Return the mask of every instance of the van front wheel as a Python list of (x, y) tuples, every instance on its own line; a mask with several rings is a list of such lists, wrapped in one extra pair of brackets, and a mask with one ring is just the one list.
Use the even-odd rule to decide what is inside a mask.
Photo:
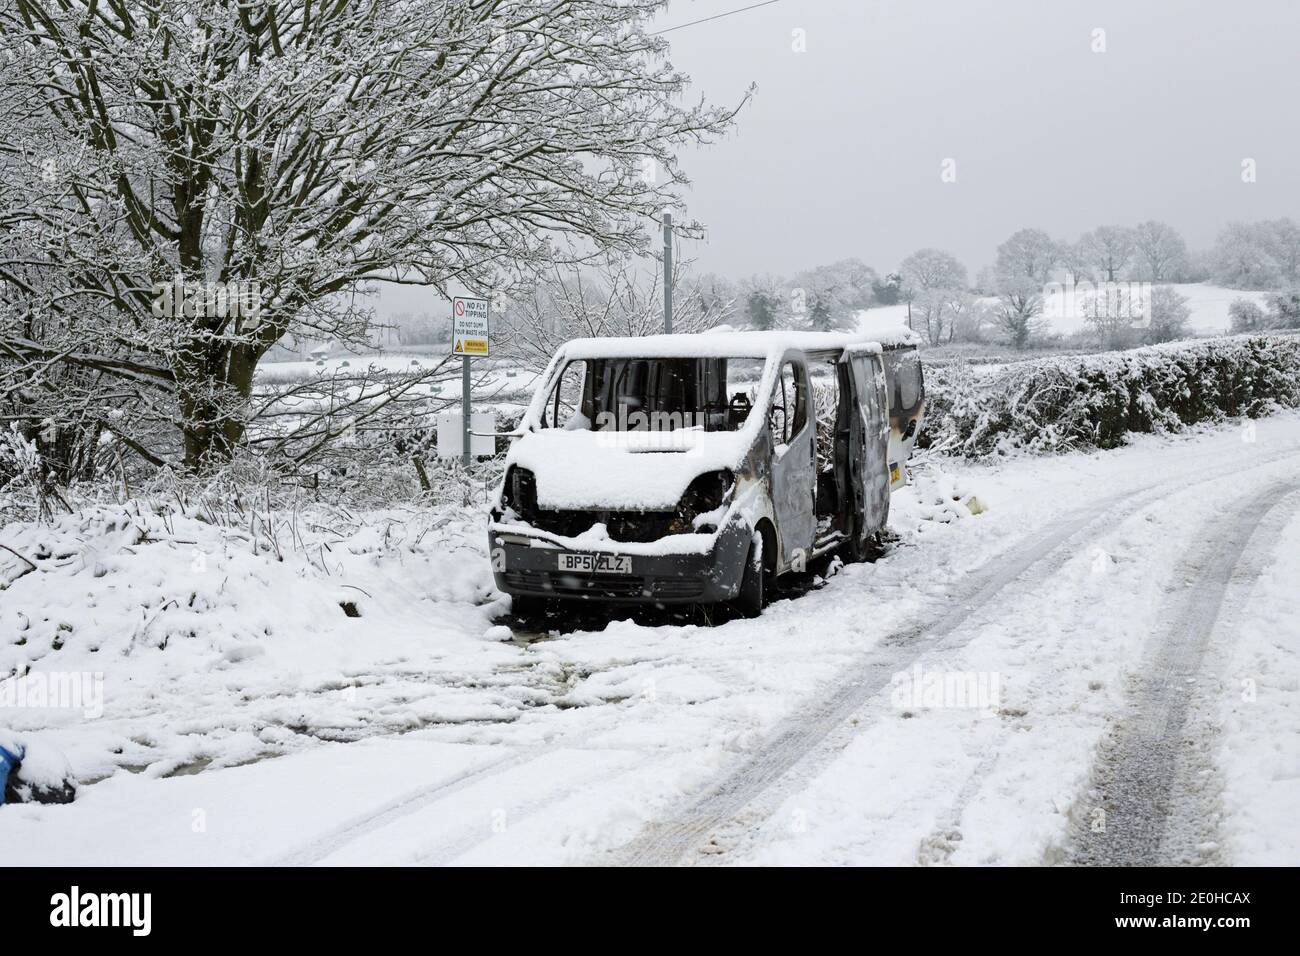
[(548, 607), (546, 597), (531, 595), (514, 595), (512, 598), (511, 613), (513, 617), (526, 621), (539, 621), (545, 618)]
[(741, 585), (736, 597), (731, 603), (733, 608), (744, 617), (753, 618), (760, 616), (766, 601), (766, 576), (759, 550), (752, 543), (746, 559)]

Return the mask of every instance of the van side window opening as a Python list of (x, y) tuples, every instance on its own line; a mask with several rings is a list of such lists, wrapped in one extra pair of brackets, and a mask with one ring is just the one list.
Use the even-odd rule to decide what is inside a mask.
[(892, 397), (895, 412), (909, 414), (913, 412), (921, 399), (923, 388), (921, 366), (918, 355), (910, 350), (904, 353), (891, 355), (888, 360), (893, 364), (895, 383), (895, 393)]
[(783, 374), (777, 380), (768, 415), (768, 426), (774, 446), (781, 447), (787, 443), (788, 424), (788, 417), (786, 395), (786, 382)]
[(724, 430), (736, 430), (742, 427), (752, 409), (759, 402), (759, 391), (766, 363), (764, 359), (748, 358), (728, 358), (721, 363), (719, 373), (724, 382), (723, 393), (726, 399), (724, 410)]
[(586, 362), (575, 361), (567, 364), (559, 379), (543, 413), (542, 426), (548, 428), (562, 428), (568, 430), (590, 429), (591, 425), (590, 419), (583, 411)]
[(833, 467), (836, 435), (841, 408), (845, 397), (842, 391), (838, 363), (825, 361), (810, 369), (809, 402), (809, 412), (815, 424), (815, 443), (816, 459), (822, 469), (829, 470)]
[(802, 431), (807, 419), (807, 399), (808, 385), (803, 373), (792, 362), (788, 361), (782, 365), (780, 374), (774, 390), (768, 422), (774, 444), (786, 445)]

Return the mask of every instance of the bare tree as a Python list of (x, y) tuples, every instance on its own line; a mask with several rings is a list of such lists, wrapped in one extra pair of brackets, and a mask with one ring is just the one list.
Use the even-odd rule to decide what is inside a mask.
[[(0, 392), (69, 369), (94, 383), (78, 394), (89, 419), (118, 431), (155, 462), (167, 458), (131, 421), (179, 430), (190, 468), (224, 459), (246, 435), (257, 359), (288, 333), (363, 342), (372, 315), (356, 294), (375, 278), (485, 293), (522, 284), (553, 260), (556, 236), (583, 237), (588, 250), (633, 251), (644, 246), (644, 221), (672, 201), (684, 178), (674, 157), (679, 146), (708, 140), (727, 126), (736, 110), (678, 103), (687, 81), (665, 61), (667, 43), (643, 29), (664, 0), (421, 0), (282, 4), (267, 0), (199, 0), (183, 5), (161, 0), (10, 0), (0, 6), (0, 53), (11, 108), (0, 117), (0, 348), (8, 359)], [(205, 309), (213, 284), (257, 284), (259, 309)], [(177, 291), (199, 287), (199, 295), (160, 303), (160, 291), (178, 277)], [(134, 414), (115, 425), (105, 412), (129, 400)]]
[(855, 311), (869, 305), (871, 297), (870, 286), (875, 277), (875, 273), (858, 260), (842, 260), (831, 265), (818, 267), (796, 275), (792, 281), (791, 297), (795, 302), (793, 319), (816, 331), (832, 331), (852, 328), (855, 323)]
[(1029, 280), (1041, 286), (1047, 282), (1060, 257), (1059, 247), (1045, 232), (1035, 229), (1023, 229), (1016, 232), (998, 247), (994, 271), (1001, 281), (1012, 280)]
[(1281, 271), (1272, 251), (1273, 236), (1268, 224), (1232, 222), (1219, 233), (1211, 258), (1212, 276), (1217, 283), (1234, 289), (1267, 289), (1276, 287), (1281, 279)]
[(951, 340), (953, 332), (953, 319), (967, 306), (966, 295), (967, 274), (964, 266), (951, 254), (938, 249), (926, 248), (917, 251), (904, 260), (900, 268), (905, 295), (913, 305), (913, 326), (923, 331), (930, 344), (936, 346)]
[(1139, 334), (1135, 326), (1134, 316), (1130, 308), (1131, 303), (1126, 298), (1106, 295), (1100, 295), (1090, 299), (1086, 307), (1085, 321), (1095, 334), (1099, 345), (1104, 348), (1112, 350), (1130, 348), (1139, 342)]
[(963, 297), (954, 309), (951, 324), (951, 342), (983, 342), (990, 327), (996, 327), (996, 306), (988, 300), (971, 294)]
[(1143, 334), (1144, 340), (1149, 343), (1159, 343), (1173, 341), (1187, 337), (1190, 314), (1188, 299), (1171, 286), (1157, 286), (1152, 289), (1148, 307), (1150, 311), (1150, 322)]
[(993, 324), (1002, 334), (1010, 345), (1018, 350), (1026, 348), (1037, 331), (1037, 317), (1041, 312), (1041, 298), (1027, 291), (1003, 293), (993, 313)]
[(1300, 285), (1300, 228), (1295, 221), (1289, 218), (1281, 218), (1265, 223), (1264, 241), (1279, 271), (1281, 280), (1289, 287)]
[[(506, 352), (527, 367), (541, 371), (561, 344), (575, 338), (615, 336), (641, 336), (663, 333), (662, 260), (654, 259), (651, 264), (629, 257), (611, 257), (589, 267), (555, 266), (527, 293), (510, 302), (501, 323)], [(688, 279), (689, 261), (675, 259), (673, 270), (674, 308), (674, 333), (693, 333), (708, 330), (728, 320), (735, 311), (735, 300), (717, 297), (717, 287), (704, 287)]]
[(1118, 281), (1134, 255), (1135, 239), (1133, 230), (1120, 226), (1101, 226), (1083, 236), (1079, 244), (1079, 250), (1082, 256), (1097, 272), (1103, 280), (1111, 282)]
[(1271, 296), (1268, 300), (1269, 320), (1272, 327), (1284, 329), (1300, 329), (1300, 291), (1294, 290)]
[(823, 268), (831, 275), (835, 277), (840, 299), (844, 306), (851, 310), (859, 310), (869, 308), (874, 303), (874, 289), (880, 280), (878, 273), (858, 258), (849, 258), (836, 261)]
[(1085, 237), (1078, 242), (1074, 243), (1061, 243), (1057, 245), (1057, 268), (1075, 279), (1092, 280), (1098, 275), (1098, 269), (1091, 251), (1084, 244)]
[(994, 315), (994, 323), (1014, 348), (1026, 348), (1037, 327), (1037, 319), (1043, 308), (1043, 289), (1059, 259), (1059, 248), (1046, 233), (1035, 229), (1024, 229), (1015, 233), (999, 246), (994, 268), (1000, 301)]
[(1141, 268), (1141, 278), (1155, 282), (1168, 281), (1177, 277), (1177, 273), (1188, 258), (1186, 246), (1181, 236), (1170, 225), (1153, 220), (1141, 223), (1133, 230), (1133, 240), (1137, 261)]
[(778, 277), (771, 275), (754, 275), (740, 282), (741, 313), (750, 327), (755, 330), (767, 331), (789, 323), (788, 300), (783, 289), (783, 283)]

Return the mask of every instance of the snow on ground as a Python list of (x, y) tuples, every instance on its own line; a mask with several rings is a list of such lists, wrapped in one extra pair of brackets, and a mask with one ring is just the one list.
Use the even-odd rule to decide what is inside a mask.
[[(923, 654), (911, 672), (874, 699), (859, 719), (864, 726), (838, 758), (769, 820), (753, 862), (1023, 864), (1052, 862), (1074, 802), (1086, 785), (1093, 752), (1123, 702), (1124, 676), (1136, 670), (1145, 638), (1158, 624), (1159, 601), (1185, 542), (1180, 532), (1214, 507), (1213, 497), (1190, 491), (1176, 505), (1145, 508), (1077, 551), (1045, 585), (1028, 588), (968, 624), (968, 641), (952, 651)], [(1006, 506), (994, 491), (993, 513)]]
[[(1227, 334), (1231, 324), (1229, 313), (1230, 304), (1239, 298), (1254, 302), (1264, 309), (1269, 292), (1237, 290), (1205, 283), (1179, 283), (1169, 285), (1177, 293), (1187, 299), (1187, 306), (1189, 310), (1188, 328), (1193, 333), (1203, 335)], [(1047, 332), (1065, 334), (1086, 330), (1089, 324), (1082, 315), (1072, 316), (1067, 315), (1044, 320)]]
[(890, 331), (907, 325), (908, 306), (904, 303), (890, 306), (877, 306), (857, 312), (858, 328), (862, 332)]
[[(749, 754), (784, 720), (804, 709), (909, 623), (952, 602), (972, 572), (1074, 509), (1113, 495), (1132, 496), (1132, 514), (1099, 509), (1099, 525), (1062, 566), (1009, 588), (994, 616), (974, 615), (955, 651), (917, 660), (922, 670), (1000, 675), (996, 710), (898, 705), (895, 685), (868, 701), (844, 750), (791, 786), (779, 809), (716, 859), (767, 862), (1043, 862), (1060, 846), (1097, 744), (1119, 702), (1176, 554), (1232, 484), (1295, 470), (1300, 414), (1258, 421), (1253, 443), (1235, 426), (1201, 430), (1189, 439), (1142, 438), (1124, 450), (973, 466), (944, 461), (894, 498), (895, 548), (875, 564), (846, 567), (811, 594), (773, 604), (758, 621), (654, 626), (617, 619), (604, 628), (516, 641), (492, 620), (506, 605), (492, 589), (480, 515), (466, 511), (278, 516), (280, 553), (253, 544), (260, 531), (144, 509), (105, 508), (46, 526), (6, 525), (0, 540), (42, 568), (34, 572), (0, 549), (0, 633), (21, 636), (0, 646), (0, 671), (104, 673), (103, 711), (0, 709), (9, 730), (63, 749), (84, 786), (73, 805), (0, 807), (0, 841), (9, 863), (532, 863), (601, 860)], [(1282, 788), (1297, 763), (1296, 684), (1278, 679), (1287, 701), (1251, 719), (1292, 720), (1292, 732), (1255, 723), (1241, 732), (1257, 747), (1273, 747), (1274, 778)], [(1267, 622), (1267, 633), (1295, 635), (1299, 614)], [(1137, 488), (1168, 481), (1163, 497), (1141, 498)], [(987, 510), (975, 517), (962, 504), (974, 493)], [(347, 617), (339, 603), (352, 601), (361, 617)]]
[[(405, 730), (433, 720), (497, 717), (512, 704), (456, 692), (462, 668), (498, 648), (484, 637), (492, 584), (479, 568), (482, 546), (477, 513), (452, 512), (434, 517), (411, 510), (370, 514), (361, 522), (338, 511), (278, 517), (278, 555), (258, 518), (234, 527), (136, 504), (98, 507), (45, 524), (7, 525), (0, 540), (41, 568), (28, 574), (14, 553), (0, 550), (0, 576), (13, 581), (0, 604), (0, 633), (14, 636), (0, 646), (0, 673), (27, 672), (31, 691), (42, 674), (102, 675), (103, 717), (84, 719), (92, 705), (15, 709), (9, 722), (15, 731), (39, 731), (69, 754), (78, 777), (92, 780), (123, 768), (158, 776), (197, 763), (221, 766), (334, 739)], [(353, 603), (362, 617), (347, 617), (341, 603)]]
[(1191, 283), (1172, 286), (1177, 292), (1187, 298), (1190, 311), (1189, 327), (1200, 334), (1221, 334), (1229, 332), (1231, 324), (1229, 309), (1231, 303), (1238, 299), (1246, 299), (1266, 309), (1270, 292), (1237, 290), (1205, 283)]
[[(1126, 682), (1139, 672), (1148, 637), (1160, 629), (1165, 596), (1193, 584), (1176, 578), (1180, 558), (1201, 523), (1220, 512), (1223, 497), (1295, 473), (1297, 457), (1259, 458), (1261, 448), (1238, 439), (1218, 450), (1242, 467), (1137, 508), (1086, 543), (1056, 572), (999, 602), (994, 613), (974, 616), (955, 650), (924, 655), (854, 718), (859, 730), (830, 764), (794, 791), (759, 829), (730, 849), (730, 860), (764, 864), (1031, 864), (1062, 862), (1070, 826), (1087, 825), (1095, 806), (1085, 797), (1095, 750), (1124, 708)], [(1238, 705), (1234, 682), (1209, 681), (1232, 716), (1221, 742), (1232, 841), (1220, 862), (1295, 864), (1300, 835), (1294, 811), (1300, 754), (1300, 690), (1293, 675), (1300, 646), (1300, 614), (1295, 614), (1295, 537), (1270, 551), (1279, 561), (1261, 582), (1254, 613), (1234, 656), (1235, 673), (1260, 674), (1268, 704), (1257, 709)], [(1136, 447), (1119, 456), (1135, 460), (1142, 456)], [(993, 490), (994, 510), (1007, 506)]]
[(1219, 716), (1223, 726), (1218, 755), (1224, 778), (1225, 838), (1235, 861), (1270, 866), (1294, 866), (1300, 859), (1300, 828), (1295, 824), (1300, 803), (1300, 749), (1295, 742), (1300, 726), (1300, 515), (1293, 514), (1291, 520), (1272, 541), (1265, 530), (1258, 560), (1262, 572), (1251, 589), (1233, 640), (1225, 649), (1224, 684)]

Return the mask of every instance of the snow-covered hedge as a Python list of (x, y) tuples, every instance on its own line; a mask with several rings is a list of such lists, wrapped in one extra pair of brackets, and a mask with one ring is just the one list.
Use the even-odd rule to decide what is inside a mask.
[(940, 452), (974, 458), (1017, 450), (1045, 453), (1085, 447), (1110, 448), (1124, 444), (1127, 433), (1175, 432), (1191, 424), (1237, 416), (1257, 417), (1273, 407), (1300, 407), (1300, 337), (1256, 336), (1186, 342), (1076, 358), (1055, 358), (1015, 363), (990, 372), (959, 365), (928, 370), (927, 376), (928, 415), (917, 444)]

